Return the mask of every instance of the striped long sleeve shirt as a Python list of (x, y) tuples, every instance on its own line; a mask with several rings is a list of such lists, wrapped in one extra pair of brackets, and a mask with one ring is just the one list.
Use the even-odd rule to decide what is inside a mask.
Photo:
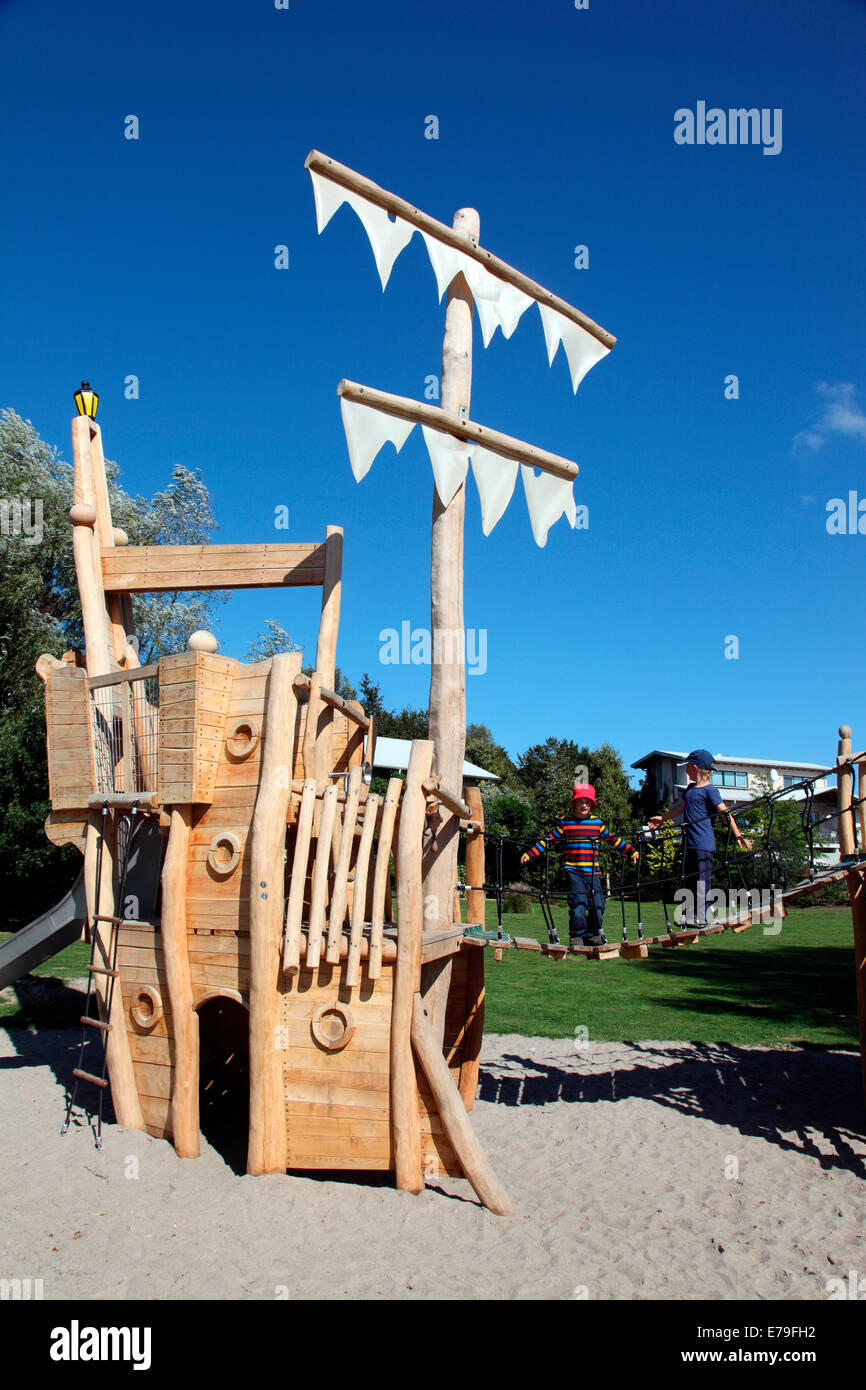
[(547, 837), (538, 841), (528, 852), (530, 858), (539, 857), (549, 848), (564, 848), (564, 866), (589, 876), (598, 871), (598, 854), (599, 842), (603, 840), (626, 855), (636, 853), (635, 848), (626, 840), (610, 831), (598, 815), (581, 820), (571, 817), (561, 819)]

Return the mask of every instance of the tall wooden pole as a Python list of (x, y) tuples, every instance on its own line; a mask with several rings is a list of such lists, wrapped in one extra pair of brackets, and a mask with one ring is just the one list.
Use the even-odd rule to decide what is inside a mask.
[(279, 1039), (280, 1005), (280, 941), (285, 914), (284, 863), (287, 817), (291, 793), (297, 702), (293, 681), (301, 666), (301, 652), (279, 654), (272, 659), (263, 724), (261, 772), (251, 829), (250, 874), (250, 1094), (247, 1172), (254, 1175), (286, 1171), (287, 1151), (281, 1045)]
[[(846, 877), (852, 914), (854, 944), (856, 993), (858, 1009), (863, 1096), (866, 1101), (866, 885), (862, 873), (852, 872)], [(838, 815), (838, 834), (840, 854), (843, 858), (855, 854), (854, 813), (852, 803), (852, 778), (850, 768), (837, 773)], [(852, 750), (850, 726), (840, 726), (839, 731), (838, 762), (849, 758)], [(862, 796), (862, 790), (858, 785), (858, 796)]]
[[(461, 794), (466, 728), (463, 592), (463, 541), (466, 485), (460, 487), (446, 508), (434, 488), (431, 563), (431, 674), (428, 735), (434, 744), (437, 771), (446, 789)], [(441, 408), (456, 416), (469, 415), (471, 391), (473, 298), (462, 273), (453, 280), (448, 293), (442, 356), (441, 385)], [(425, 929), (445, 928), (452, 923), (454, 886), (457, 880), (458, 819), (440, 804), (428, 830), (427, 859), (435, 852), (423, 884)], [(430, 1028), (441, 1046), (451, 969), (449, 958), (422, 976), (422, 988)], [(463, 208), (454, 215), (453, 230), (478, 241), (481, 221), (475, 209)]]

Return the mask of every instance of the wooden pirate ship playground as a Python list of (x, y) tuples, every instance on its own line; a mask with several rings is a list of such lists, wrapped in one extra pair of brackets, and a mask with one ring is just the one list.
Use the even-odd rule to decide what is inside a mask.
[[(550, 362), (562, 342), (574, 385), (615, 341), (592, 321), (478, 246), (478, 214), (463, 208), (449, 228), (316, 151), (309, 156), (320, 231), (344, 200), (356, 210), (370, 238), (384, 289), (395, 257), (419, 230), (447, 305), (439, 408), (347, 381), (339, 386), (351, 465), (359, 482), (385, 440), (400, 448), (415, 424), (421, 423), (435, 478), (431, 565), (432, 656), (429, 739), (412, 743), (405, 777), (393, 777), (381, 797), (369, 789), (376, 739), (375, 719), (334, 692), (344, 533), (336, 525), (310, 543), (136, 547), (112, 524), (101, 436), (92, 393), (83, 390), (73, 425), (74, 501), (69, 515), (85, 637), (84, 653), (39, 659), (45, 690), (51, 812), (45, 830), (55, 845), (76, 844), (83, 856), (83, 875), (65, 900), (0, 950), (1, 985), (82, 935), (92, 943), (82, 1051), (67, 1109), (110, 1091), (118, 1123), (170, 1140), (182, 1157), (197, 1157), (207, 1090), (231, 1077), (242, 1095), (236, 1124), (245, 1130), (249, 1174), (317, 1170), (390, 1170), (399, 1188), (416, 1193), (438, 1175), (466, 1177), (485, 1206), (503, 1215), (514, 1210), (472, 1128), (483, 1020), (485, 946), (539, 949), (538, 943), (486, 936), (484, 824), (480, 792), (463, 786), (465, 670), (434, 641), (437, 631), (463, 634), (462, 561), (465, 483), (470, 463), (479, 489), (485, 534), (504, 513), (520, 470), (535, 539), (543, 545), (550, 525), (564, 514), (575, 525), (574, 463), (470, 420), (473, 309), (477, 309), (486, 346), (497, 326), (508, 337), (528, 305), (538, 303)], [(194, 633), (186, 649), (142, 668), (135, 651), (132, 595), (141, 592), (319, 586), (321, 614), (312, 675), (302, 673), (300, 652), (249, 664), (220, 654), (210, 634)], [(851, 772), (866, 754), (851, 755), (849, 742), (838, 755), (840, 815), (854, 915), (858, 989), (862, 1024), (866, 935), (861, 864), (854, 852)], [(466, 922), (455, 897), (458, 835), (466, 833)], [(646, 956), (648, 942), (588, 954)], [(701, 933), (670, 933), (663, 944), (694, 941)]]

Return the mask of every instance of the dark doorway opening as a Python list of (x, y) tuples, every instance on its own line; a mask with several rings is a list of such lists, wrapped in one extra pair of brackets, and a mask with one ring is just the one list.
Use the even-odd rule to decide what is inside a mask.
[(205, 1001), (199, 1008), (200, 1082), (200, 1127), (202, 1134), (236, 1174), (246, 1173), (248, 1138), (249, 1104), (249, 1016), (243, 1005), (233, 1000), (219, 996)]

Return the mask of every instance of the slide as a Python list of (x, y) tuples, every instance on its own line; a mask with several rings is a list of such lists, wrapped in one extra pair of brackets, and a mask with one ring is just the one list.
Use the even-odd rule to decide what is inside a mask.
[(80, 938), (87, 919), (83, 869), (68, 894), (44, 914), (0, 944), (0, 989), (10, 985), (37, 966)]

